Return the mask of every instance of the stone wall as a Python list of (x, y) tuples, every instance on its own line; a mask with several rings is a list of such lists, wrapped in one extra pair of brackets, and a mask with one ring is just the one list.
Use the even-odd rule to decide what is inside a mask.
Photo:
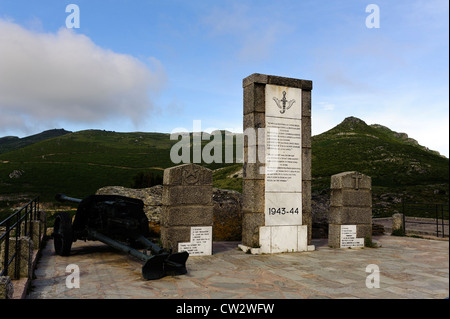
[[(213, 188), (213, 194), (212, 198), (213, 202), (213, 218), (214, 222), (213, 235), (213, 241), (241, 241), (242, 231), (242, 194), (236, 191)], [(139, 199), (144, 202), (144, 211), (150, 223), (151, 230), (158, 236), (160, 235), (160, 222), (162, 207), (162, 201), (163, 185), (159, 185), (148, 188), (138, 189), (127, 188), (119, 186), (109, 186), (99, 189), (95, 194), (102, 195), (119, 195)]]

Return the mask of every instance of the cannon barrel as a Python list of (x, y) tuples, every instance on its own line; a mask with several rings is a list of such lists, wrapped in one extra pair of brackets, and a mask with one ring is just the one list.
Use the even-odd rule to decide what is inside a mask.
[[(145, 262), (144, 266), (142, 268), (142, 274), (144, 279), (151, 280), (162, 278), (166, 275), (181, 275), (187, 273), (186, 266), (186, 261), (189, 255), (187, 252), (183, 252), (172, 254), (161, 249), (154, 256), (149, 256), (135, 249), (125, 245), (106, 236), (92, 229), (89, 229), (89, 235), (106, 244), (127, 254), (129, 254)], [(153, 252), (155, 246), (152, 243), (151, 249)]]
[(62, 202), (67, 201), (68, 201), (76, 203), (81, 203), (82, 200), (80, 199), (70, 197), (63, 194), (57, 194), (55, 197), (55, 199)]

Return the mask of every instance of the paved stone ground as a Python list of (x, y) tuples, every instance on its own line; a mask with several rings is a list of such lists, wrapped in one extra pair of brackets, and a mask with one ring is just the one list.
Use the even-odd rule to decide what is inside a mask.
[[(443, 299), (449, 296), (449, 242), (405, 237), (397, 237), (387, 235), (374, 238), (381, 248), (349, 249), (332, 249), (327, 246), (327, 240), (313, 240), (317, 251), (268, 255), (251, 255), (243, 252), (237, 248), (237, 242), (214, 242), (214, 256), (189, 257), (187, 264), (188, 273), (182, 276), (168, 277), (153, 281), (145, 281), (141, 275), (141, 267), (142, 263), (99, 242), (74, 242), (71, 257), (56, 256), (53, 251), (53, 242), (49, 240), (38, 263), (27, 299), (77, 298), (88, 299), (110, 298), (125, 299), (143, 298), (186, 299), (194, 298), (239, 299), (260, 298), (264, 299), (333, 298), (391, 299), (406, 298), (426, 298)], [(68, 264), (76, 264), (80, 270), (80, 288), (67, 289), (65, 281), (68, 275), (65, 271)], [(380, 273), (380, 288), (366, 288), (366, 278), (371, 274), (365, 270), (369, 264), (378, 265)]]

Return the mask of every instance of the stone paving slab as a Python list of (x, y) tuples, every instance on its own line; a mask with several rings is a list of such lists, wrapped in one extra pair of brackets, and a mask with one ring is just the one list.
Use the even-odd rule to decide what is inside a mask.
[[(27, 298), (32, 299), (144, 299), (148, 298), (157, 299), (302, 299), (310, 298), (357, 299), (443, 299), (449, 296), (449, 242), (405, 237), (385, 236), (373, 238), (382, 247), (376, 248), (352, 249), (332, 249), (328, 247), (327, 240), (313, 240), (317, 251), (266, 255), (253, 255), (247, 254), (237, 248), (238, 242), (214, 242), (214, 255), (208, 256), (190, 257), (187, 262), (188, 273), (182, 276), (168, 277), (153, 281), (145, 281), (141, 275), (142, 262), (115, 250), (99, 242), (75, 242), (70, 257), (62, 257), (54, 254), (52, 240), (49, 240), (35, 269), (35, 278), (32, 282)], [(66, 288), (66, 279), (70, 273), (65, 270), (69, 264), (76, 264), (80, 270), (80, 288)], [(380, 273), (380, 288), (366, 288), (366, 278), (372, 273), (366, 272), (366, 267), (370, 264), (378, 265)]]

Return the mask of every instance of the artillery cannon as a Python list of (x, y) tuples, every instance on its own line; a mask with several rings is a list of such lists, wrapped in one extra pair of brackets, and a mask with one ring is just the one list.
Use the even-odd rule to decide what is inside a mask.
[[(168, 275), (181, 275), (187, 273), (185, 262), (190, 254), (186, 252), (172, 253), (160, 247), (149, 240), (149, 229), (148, 220), (143, 210), (144, 205), (141, 200), (117, 195), (92, 195), (82, 199), (72, 198), (62, 194), (57, 194), (55, 200), (79, 203), (73, 223), (68, 212), (59, 212), (55, 219), (53, 236), (55, 253), (64, 257), (70, 255), (72, 243), (78, 240), (97, 240), (123, 252), (131, 255), (145, 262), (142, 271), (143, 277), (148, 280), (158, 279)], [(148, 255), (135, 248), (143, 248), (150, 251), (152, 255)]]

